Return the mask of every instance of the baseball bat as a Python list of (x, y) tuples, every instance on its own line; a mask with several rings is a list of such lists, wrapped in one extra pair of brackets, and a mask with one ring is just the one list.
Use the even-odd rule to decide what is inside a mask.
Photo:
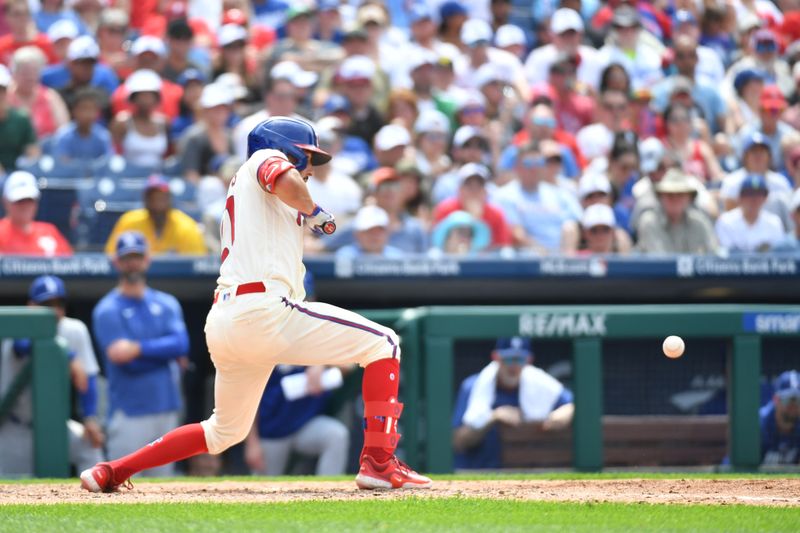
[(333, 234), (336, 230), (336, 226), (335, 222), (331, 221), (326, 221), (328, 222), (323, 223), (321, 227), (322, 231), (327, 235), (329, 235)]

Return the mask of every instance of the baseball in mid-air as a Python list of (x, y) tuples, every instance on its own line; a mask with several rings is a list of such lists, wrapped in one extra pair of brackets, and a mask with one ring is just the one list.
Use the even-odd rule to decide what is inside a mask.
[(662, 345), (663, 353), (670, 358), (677, 358), (681, 357), (685, 349), (685, 344), (682, 338), (678, 336), (671, 335), (664, 340)]

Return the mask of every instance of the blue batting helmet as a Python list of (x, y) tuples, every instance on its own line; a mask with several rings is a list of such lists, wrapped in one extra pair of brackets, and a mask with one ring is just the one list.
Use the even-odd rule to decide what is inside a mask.
[(40, 304), (43, 302), (56, 299), (66, 299), (66, 291), (64, 283), (60, 278), (52, 275), (43, 275), (34, 279), (29, 288), (29, 299), (36, 304)]
[(304, 150), (311, 152), (311, 161), (313, 165), (321, 165), (330, 161), (331, 155), (319, 148), (319, 144), (317, 134), (311, 125), (303, 120), (286, 117), (273, 117), (259, 124), (248, 134), (248, 158), (258, 150), (267, 149), (274, 149), (294, 158), (298, 170), (304, 170), (307, 157)]

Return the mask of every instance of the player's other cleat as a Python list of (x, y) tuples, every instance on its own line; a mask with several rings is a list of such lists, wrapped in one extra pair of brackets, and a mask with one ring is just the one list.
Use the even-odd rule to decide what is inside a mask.
[(130, 480), (119, 483), (115, 483), (113, 477), (113, 470), (109, 463), (102, 462), (89, 469), (84, 470), (80, 476), (82, 488), (90, 492), (118, 492), (120, 485), (130, 489), (134, 488)]
[(361, 457), (361, 464), (359, 472), (356, 478), (356, 483), (359, 489), (398, 489), (421, 488), (429, 488), (433, 485), (431, 479), (416, 472), (395, 456), (385, 463), (379, 463), (367, 454)]

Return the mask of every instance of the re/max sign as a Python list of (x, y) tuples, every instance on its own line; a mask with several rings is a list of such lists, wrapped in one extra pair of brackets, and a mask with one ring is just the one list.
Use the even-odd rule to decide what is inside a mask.
[(520, 336), (539, 337), (584, 336), (606, 336), (606, 313), (536, 313), (534, 314), (522, 314), (519, 318), (519, 332)]

